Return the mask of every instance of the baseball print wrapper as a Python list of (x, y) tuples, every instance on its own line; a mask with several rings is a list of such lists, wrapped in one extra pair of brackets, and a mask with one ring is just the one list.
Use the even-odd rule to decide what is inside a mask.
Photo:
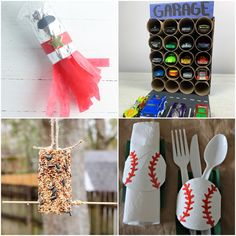
[(47, 150), (43, 149), (39, 151), (38, 183), (38, 194), (39, 204), (38, 211), (41, 213), (56, 213), (54, 214), (70, 213), (71, 211), (72, 194), (71, 179), (71, 158), (70, 151), (64, 150), (57, 150), (49, 149)]
[(214, 184), (209, 181), (202, 178), (195, 178), (188, 181), (183, 185), (178, 194), (177, 201), (177, 205), (176, 214), (178, 219), (183, 226), (189, 229), (196, 230), (207, 230), (215, 226), (219, 220), (221, 216), (221, 195), (218, 189)]
[(90, 60), (86, 58), (80, 53), (77, 51), (69, 34), (54, 13), (51, 7), (44, 2), (27, 2), (22, 8), (19, 14), (19, 18), (24, 19), (28, 19), (36, 36), (44, 51), (53, 65), (52, 74), (52, 83), (49, 96), (47, 108), (47, 115), (52, 116), (58, 103), (60, 107), (60, 116), (69, 116), (70, 110), (70, 103), (73, 99), (77, 104), (80, 112), (86, 111), (92, 104), (92, 98), (100, 99), (98, 84), (101, 78), (99, 66), (109, 66), (109, 59), (94, 59)]
[(164, 159), (160, 154), (160, 136), (159, 123), (155, 122), (141, 122), (133, 125), (130, 147), (130, 153), (125, 163), (123, 178), (123, 182), (126, 187), (126, 191), (123, 222), (126, 224), (133, 225), (160, 224), (160, 186), (165, 182), (166, 166)]

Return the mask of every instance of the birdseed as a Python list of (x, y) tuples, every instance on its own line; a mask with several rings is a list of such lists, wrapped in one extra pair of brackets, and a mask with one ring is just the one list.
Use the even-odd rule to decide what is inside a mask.
[(56, 150), (52, 149), (48, 150), (42, 149), (39, 152), (39, 157), (38, 180), (38, 194), (39, 204), (38, 211), (41, 213), (53, 213), (57, 214), (68, 213), (70, 214), (71, 210), (72, 195), (71, 178), (71, 157), (70, 150)]

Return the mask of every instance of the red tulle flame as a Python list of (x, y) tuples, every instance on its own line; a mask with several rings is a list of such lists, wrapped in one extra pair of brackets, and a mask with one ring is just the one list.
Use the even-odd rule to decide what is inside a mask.
[(98, 84), (101, 78), (100, 71), (96, 66), (109, 66), (109, 59), (87, 59), (83, 56), (77, 51), (70, 56), (66, 58), (61, 60), (53, 65), (53, 78), (49, 98), (47, 108), (47, 116), (53, 116), (56, 106), (59, 102), (60, 110), (60, 116), (67, 117), (70, 113), (70, 105), (71, 101), (75, 101), (77, 104), (80, 112), (88, 110), (93, 103), (90, 99), (95, 98), (100, 101), (100, 96), (99, 91)]

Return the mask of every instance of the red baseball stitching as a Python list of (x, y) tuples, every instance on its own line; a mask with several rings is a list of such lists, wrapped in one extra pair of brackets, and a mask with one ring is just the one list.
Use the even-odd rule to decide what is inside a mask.
[(134, 150), (133, 152), (130, 153), (131, 162), (131, 166), (130, 170), (128, 174), (128, 177), (126, 178), (125, 185), (132, 182), (132, 179), (135, 175), (135, 171), (139, 170), (136, 168), (138, 164), (138, 159), (136, 154)]
[(207, 194), (204, 194), (205, 198), (201, 201), (203, 201), (204, 205), (202, 205), (202, 206), (204, 210), (202, 211), (203, 215), (203, 219), (204, 217), (207, 221), (206, 223), (212, 226), (213, 228), (215, 221), (214, 222), (213, 218), (211, 214), (211, 211), (208, 210), (212, 208), (209, 204), (211, 203), (210, 199), (213, 197), (213, 193), (217, 191), (216, 186), (212, 185), (210, 185), (212, 186), (208, 188), (208, 190)]
[(160, 182), (159, 182), (155, 172), (156, 168), (156, 165), (158, 160), (160, 156), (160, 153), (155, 153), (153, 157), (152, 155), (152, 160), (150, 160), (149, 164), (151, 164), (147, 167), (149, 168), (149, 172), (148, 174), (150, 177), (150, 181), (152, 182), (152, 186), (158, 189), (160, 186)]
[(185, 182), (183, 189), (186, 201), (185, 202), (186, 206), (185, 207), (184, 206), (185, 210), (182, 215), (180, 215), (179, 221), (184, 222), (186, 222), (186, 218), (190, 216), (190, 212), (193, 208), (192, 206), (194, 202), (193, 200), (194, 196), (192, 193), (192, 189), (190, 187), (190, 183), (186, 184)]

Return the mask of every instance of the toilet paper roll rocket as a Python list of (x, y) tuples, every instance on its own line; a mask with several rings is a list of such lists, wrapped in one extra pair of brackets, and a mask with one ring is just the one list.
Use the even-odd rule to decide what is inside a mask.
[(159, 146), (160, 144), (159, 123), (155, 122), (140, 122), (133, 125), (130, 147), (130, 153), (125, 163), (123, 178), (123, 182), (126, 187), (126, 191), (124, 211), (123, 222), (126, 224), (135, 225), (158, 224), (160, 223), (160, 186), (165, 182), (166, 166), (165, 161), (161, 155)]
[(53, 65), (52, 74), (52, 83), (49, 96), (47, 108), (47, 115), (52, 116), (56, 108), (58, 102), (60, 106), (60, 116), (69, 116), (70, 110), (70, 104), (71, 100), (75, 100), (81, 113), (82, 112), (87, 110), (92, 104), (91, 98), (95, 97), (98, 101), (100, 99), (98, 83), (101, 78), (100, 71), (97, 67), (108, 66), (110, 61), (107, 59), (87, 59), (77, 51), (73, 44), (71, 37), (62, 24), (55, 15), (53, 11), (49, 6), (43, 2), (31, 2), (25, 4), (22, 8), (19, 14), (19, 18), (27, 18), (31, 24), (35, 34), (40, 43), (42, 48), (50, 60)]

